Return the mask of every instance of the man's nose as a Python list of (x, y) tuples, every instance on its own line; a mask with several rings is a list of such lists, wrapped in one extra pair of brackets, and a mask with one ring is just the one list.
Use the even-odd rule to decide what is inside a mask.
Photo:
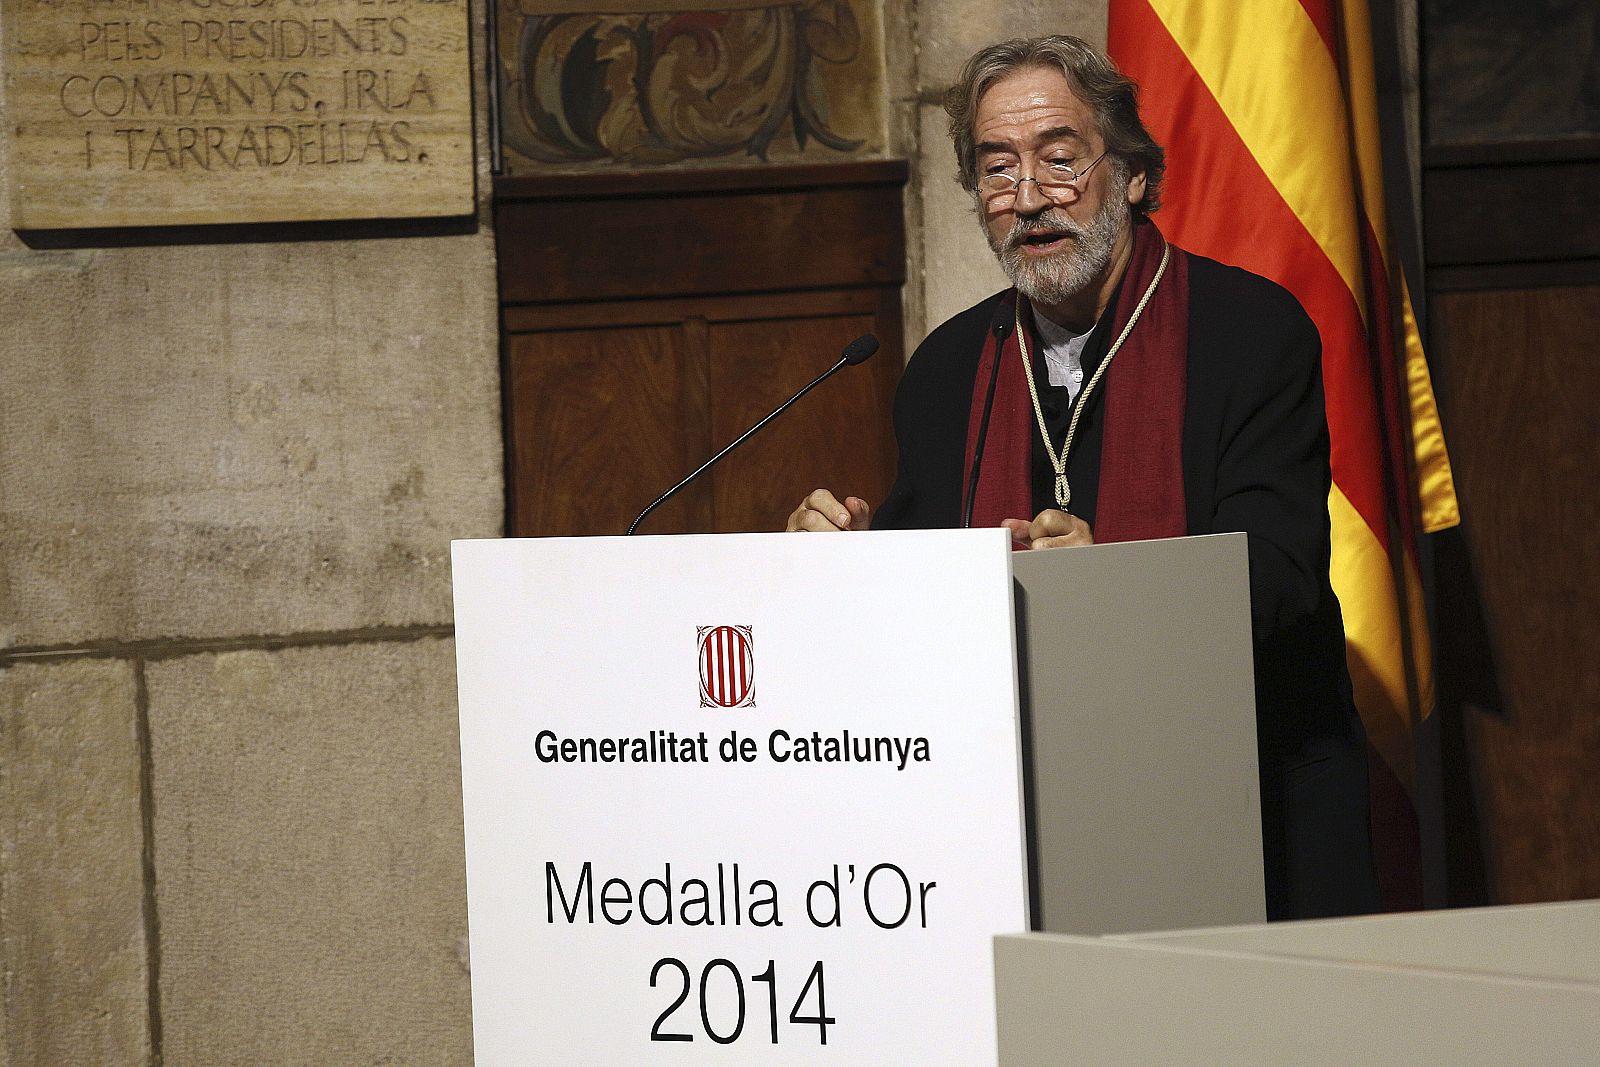
[(1020, 215), (1036, 215), (1050, 206), (1050, 201), (1042, 192), (1036, 179), (1030, 176), (1019, 179), (1016, 189), (1015, 210)]

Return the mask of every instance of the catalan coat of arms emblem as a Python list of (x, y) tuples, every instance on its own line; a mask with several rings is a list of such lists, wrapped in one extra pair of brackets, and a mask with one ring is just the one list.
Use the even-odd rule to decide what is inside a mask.
[(701, 707), (720, 707), (729, 708), (754, 706), (754, 662), (752, 628), (748, 626), (721, 625), (697, 627), (700, 703)]

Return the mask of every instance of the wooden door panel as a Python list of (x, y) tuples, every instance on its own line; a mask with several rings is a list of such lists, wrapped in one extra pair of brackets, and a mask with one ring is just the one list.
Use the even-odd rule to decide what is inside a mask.
[(646, 175), (590, 175), (579, 178), (509, 178), (496, 181), (501, 300), (505, 303), (573, 302), (650, 297), (898, 284), (904, 277), (904, 232), (901, 223), (901, 188), (907, 175), (904, 162), (875, 161), (826, 167), (740, 168), (722, 172), (665, 170)]
[(1497, 904), (1585, 898), (1600, 895), (1600, 674), (1595, 665), (1600, 611), (1600, 497), (1592, 490), (1600, 440), (1593, 399), (1600, 390), (1600, 371), (1592, 355), (1600, 330), (1600, 286), (1457, 292), (1435, 295), (1432, 304), (1435, 352), (1447, 370), (1441, 396), (1456, 480), (1484, 601), (1504, 705), (1503, 716), (1479, 715), (1470, 720)]
[[(809, 490), (821, 486), (881, 501), (894, 467), (892, 444), (886, 449), (883, 428), (890, 402), (881, 375), (874, 373), (876, 360), (897, 358), (894, 353), (882, 353), (866, 365), (844, 368), (726, 460), (715, 478), (714, 506), (718, 531), (780, 530), (788, 514)], [(861, 334), (874, 331), (876, 319), (869, 314), (804, 319), (793, 318), (714, 324), (710, 328), (709, 362), (712, 383), (740, 382), (738, 390), (711, 390), (711, 430), (714, 441), (731, 440), (840, 358), (841, 349)]]
[(807, 490), (823, 484), (880, 501), (894, 474), (890, 399), (901, 369), (899, 289), (905, 275), (901, 199), (908, 168), (902, 161), (869, 161), (838, 165), (497, 179), (495, 208), (505, 360), (509, 531), (518, 536), (622, 533), (636, 512), (831, 364), (849, 341), (870, 329), (884, 342), (871, 364), (846, 369), (645, 523), (643, 533), (776, 530)]
[[(622, 534), (637, 513), (687, 470), (686, 462), (705, 453), (704, 396), (704, 363), (689, 353), (683, 328), (658, 326), (513, 335), (507, 340), (514, 530), (520, 536)], [(709, 528), (709, 497), (704, 489), (671, 501), (647, 520), (652, 532), (679, 532)]]

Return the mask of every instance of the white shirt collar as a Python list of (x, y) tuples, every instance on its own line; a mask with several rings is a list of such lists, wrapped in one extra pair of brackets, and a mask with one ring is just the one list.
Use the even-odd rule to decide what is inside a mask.
[(1068, 328), (1050, 320), (1033, 308), (1033, 316), (1036, 334), (1043, 349), (1050, 385), (1069, 388), (1069, 401), (1075, 401), (1083, 383), (1082, 354), (1093, 331), (1093, 327), (1084, 333), (1075, 333)]

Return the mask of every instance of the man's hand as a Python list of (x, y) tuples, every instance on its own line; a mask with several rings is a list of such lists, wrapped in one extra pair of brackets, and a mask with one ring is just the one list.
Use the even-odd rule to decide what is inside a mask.
[(862, 498), (850, 496), (841, 504), (829, 490), (819, 488), (810, 493), (788, 518), (785, 532), (832, 532), (869, 529), (871, 508)]
[(1006, 519), (1001, 524), (1011, 531), (1014, 541), (1024, 544), (1031, 549), (1040, 549), (1090, 545), (1094, 543), (1092, 529), (1082, 519), (1057, 509), (1046, 509), (1038, 514), (1032, 521), (1021, 519)]

